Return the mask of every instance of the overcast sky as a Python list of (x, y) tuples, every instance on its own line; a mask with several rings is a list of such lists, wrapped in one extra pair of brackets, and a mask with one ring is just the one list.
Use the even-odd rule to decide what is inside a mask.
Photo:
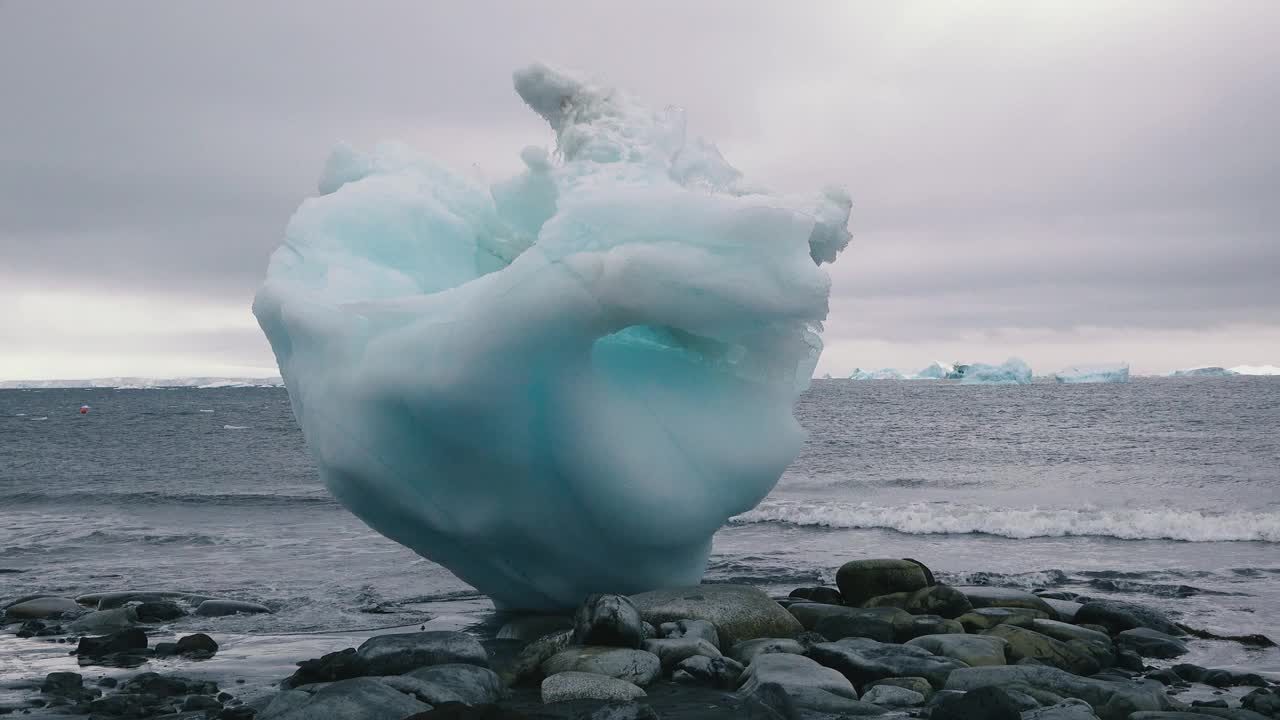
[(854, 197), (853, 245), (832, 269), (833, 294), (821, 372), (845, 375), (855, 367), (920, 367), (935, 359), (993, 361), (1019, 354), (1041, 373), (1079, 362), (1129, 361), (1141, 373), (1207, 364), (1280, 363), (1280, 2), (790, 2), (408, 2), (208, 3), (0, 0), (0, 309), (0, 379), (274, 373), (274, 360), (248, 308), (291, 212), (310, 193), (333, 143), (403, 139), (460, 170), (493, 180), (517, 170), (522, 146), (553, 143), (550, 131), (511, 91), (511, 71), (535, 59), (588, 71), (657, 105), (685, 106), (693, 133), (712, 139), (747, 176), (788, 193), (843, 183)]

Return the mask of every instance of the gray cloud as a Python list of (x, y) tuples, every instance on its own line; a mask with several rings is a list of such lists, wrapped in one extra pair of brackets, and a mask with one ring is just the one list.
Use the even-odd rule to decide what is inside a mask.
[[(699, 3), (395, 3), (221, 4), (0, 2), (0, 290), (154, 296), (156, 303), (247, 307), (291, 211), (310, 192), (332, 142), (403, 138), (458, 168), (498, 178), (515, 167), (521, 145), (550, 142), (549, 132), (510, 90), (510, 70), (536, 58), (588, 70), (655, 103), (686, 106), (693, 130), (715, 140), (749, 175), (789, 192), (843, 182), (855, 197), (855, 245), (833, 269), (830, 367), (883, 364), (839, 349), (864, 340), (898, 344), (899, 355), (996, 331), (1050, 332), (1055, 353), (1091, 354), (1088, 326), (1149, 333), (1214, 330), (1249, 348), (1250, 328), (1280, 325), (1274, 278), (1280, 273), (1280, 145), (1273, 137), (1280, 106), (1280, 6), (1270, 2), (1024, 3), (776, 3), (715, 1)], [(161, 354), (179, 346), (250, 364), (265, 357), (262, 339), (242, 330), (203, 334), (171, 329), (168, 338), (139, 340)], [(20, 346), (33, 357), (64, 350), (66, 336), (15, 331), (0, 322), (0, 345)], [(1280, 362), (1270, 330), (1257, 334), (1255, 361)], [(1002, 351), (980, 343), (958, 349), (983, 356)], [(1167, 364), (1190, 362), (1171, 347)]]

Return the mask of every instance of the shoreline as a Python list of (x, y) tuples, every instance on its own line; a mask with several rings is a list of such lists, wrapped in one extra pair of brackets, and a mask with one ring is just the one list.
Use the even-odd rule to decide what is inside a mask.
[[(502, 717), (585, 717), (606, 702), (589, 698), (549, 703), (543, 676), (569, 672), (618, 673), (591, 653), (640, 658), (660, 669), (625, 681), (645, 694), (640, 701), (664, 717), (734, 717), (748, 711), (791, 717), (820, 717), (828, 711), (908, 717), (939, 717), (942, 700), (956, 701), (984, 686), (1008, 690), (1026, 713), (1053, 707), (1040, 701), (1074, 696), (1039, 688), (1017, 673), (1061, 673), (1145, 690), (1154, 710), (1193, 709), (1202, 715), (1257, 720), (1242, 703), (1267, 707), (1273, 693), (1280, 718), (1280, 672), (1243, 668), (1210, 672), (1178, 661), (1191, 644), (1237, 644), (1237, 639), (1195, 638), (1195, 617), (1180, 626), (1156, 609), (1045, 588), (1036, 593), (992, 586), (951, 587), (937, 582), (923, 564), (921, 578), (906, 580), (901, 560), (847, 562), (837, 574), (837, 588), (797, 588), (787, 597), (771, 597), (748, 585), (706, 584), (682, 590), (689, 598), (728, 592), (733, 598), (719, 604), (684, 599), (681, 611), (645, 608), (645, 594), (615, 601), (640, 606), (645, 637), (599, 649), (566, 639), (564, 630), (581, 626), (591, 609), (578, 608), (577, 617), (465, 611), (438, 615), (423, 623), (344, 631), (304, 633), (220, 633), (207, 622), (213, 653), (176, 654), (171, 643), (198, 634), (197, 625), (178, 631), (154, 617), (199, 612), (267, 610), (247, 603), (186, 593), (166, 597), (156, 591), (92, 595), (58, 601), (7, 598), (0, 640), (0, 713), (25, 717), (93, 717), (290, 718), (269, 708), (284, 695), (301, 703), (318, 702), (325, 683), (348, 682), (357, 694), (388, 691), (410, 699), (405, 708), (435, 696), (395, 677), (453, 663), (423, 662), (421, 666), (355, 670), (334, 665), (338, 658), (364, 655), (367, 645), (426, 637), (473, 644), (468, 662), (489, 668), (500, 681), (492, 693), (475, 697), (496, 702)], [(967, 680), (938, 676), (930, 692), (875, 690), (879, 679), (866, 674), (867, 658), (909, 669), (932, 642), (935, 659), (974, 652), (973, 643), (1000, 645), (1008, 653), (997, 662), (949, 659)], [(1142, 620), (1127, 630), (1074, 620), (1081, 607), (1131, 606)], [(128, 689), (156, 680), (153, 674), (204, 685), (177, 686), (182, 696), (156, 700)], [(734, 621), (715, 621), (724, 608), (773, 619), (770, 633), (736, 631)], [(689, 640), (672, 624), (702, 620), (720, 635), (713, 648)], [(84, 650), (85, 640), (117, 638), (141, 630), (144, 648)], [(850, 687), (828, 698), (803, 683), (835, 672)], [(759, 637), (781, 644), (767, 653), (795, 656), (758, 662), (743, 647)], [(299, 692), (281, 686), (306, 661), (319, 672)], [(987, 664), (1012, 674), (996, 681), (969, 677), (993, 672)], [(1094, 704), (1100, 720), (1126, 719)], [(885, 590), (864, 598), (850, 590), (862, 586)], [(545, 654), (530, 666), (529, 653), (541, 643)], [(437, 656), (419, 650), (409, 665)], [(1262, 646), (1274, 640), (1260, 635), (1245, 640)], [(768, 667), (781, 661), (797, 664), (801, 669)], [(570, 657), (548, 668), (545, 663), (567, 653)], [(817, 688), (830, 695), (832, 676)], [(60, 691), (54, 678), (75, 687)], [(696, 669), (681, 669), (697, 655)], [(15, 617), (45, 612), (49, 617)]]

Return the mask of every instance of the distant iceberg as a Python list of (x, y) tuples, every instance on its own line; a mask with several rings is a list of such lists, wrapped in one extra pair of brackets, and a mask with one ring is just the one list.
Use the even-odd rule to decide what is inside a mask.
[(218, 377), (203, 376), (197, 377), (157, 378), (135, 377), (116, 377), (85, 379), (63, 379), (0, 381), (0, 389), (111, 389), (126, 390), (149, 389), (191, 388), (209, 389), (214, 388), (266, 388), (281, 387), (285, 384), (280, 377), (260, 377), (256, 378)]
[(1214, 366), (1212, 367), (1202, 367), (1178, 370), (1170, 374), (1171, 377), (1228, 377), (1238, 375), (1236, 371)]
[(1239, 375), (1256, 376), (1275, 376), (1280, 375), (1280, 366), (1270, 365), (1250, 366), (1252, 365), (1241, 365), (1229, 369), (1228, 372)]
[(952, 376), (956, 370), (956, 366), (953, 364), (944, 363), (940, 361), (936, 361), (915, 374), (911, 379), (946, 379)]
[(966, 366), (957, 366), (957, 372), (961, 373), (960, 380), (962, 384), (1030, 384), (1032, 380), (1032, 370), (1023, 360), (1016, 358), (1011, 358), (1003, 364), (996, 366), (978, 363), (971, 364)]
[(1128, 364), (1123, 363), (1112, 365), (1094, 365), (1090, 366), (1082, 365), (1070, 367), (1053, 374), (1051, 377), (1058, 382), (1071, 384), (1082, 383), (1126, 383), (1129, 379), (1130, 370)]
[(869, 370), (855, 369), (853, 373), (849, 376), (849, 380), (900, 380), (907, 379), (907, 376), (895, 369), (889, 368), (883, 368), (876, 370)]

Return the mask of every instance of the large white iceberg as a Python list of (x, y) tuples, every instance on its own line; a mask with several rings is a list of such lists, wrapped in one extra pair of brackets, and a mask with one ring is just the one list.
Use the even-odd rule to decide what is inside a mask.
[(1171, 377), (1228, 377), (1237, 375), (1236, 371), (1214, 366), (1177, 370), (1170, 374)]
[(1110, 365), (1079, 365), (1070, 367), (1054, 373), (1052, 377), (1059, 383), (1077, 384), (1092, 383), (1126, 383), (1129, 379), (1130, 370), (1128, 365), (1124, 363)]
[(1028, 384), (1032, 382), (1032, 372), (1029, 366), (1023, 361), (1017, 358), (1011, 358), (1001, 365), (991, 365), (978, 363), (957, 366), (957, 372), (961, 374), (960, 381), (964, 384)]
[(1258, 376), (1273, 376), (1280, 375), (1280, 366), (1270, 365), (1241, 365), (1230, 368), (1229, 371), (1237, 375)]
[(921, 370), (913, 376), (913, 379), (946, 379), (951, 377), (955, 372), (955, 365), (936, 360), (935, 362)]
[(487, 189), (400, 145), (385, 145), (368, 154), (344, 146), (335, 151), (320, 182), (321, 196), (306, 200), (291, 220), (253, 308), (273, 348), (300, 426), (328, 487), (343, 504), (381, 533), (448, 568), (505, 607), (565, 609), (595, 590), (627, 593), (700, 581), (713, 534), (727, 518), (750, 509), (769, 492), (802, 445), (804, 433), (792, 415), (793, 402), (809, 381), (822, 346), (817, 333), (828, 309), (829, 278), (817, 265), (832, 261), (848, 242), (849, 196), (837, 188), (803, 199), (771, 196), (746, 184), (712, 144), (687, 138), (680, 110), (650, 111), (624, 94), (536, 64), (514, 74), (516, 91), (556, 131), (557, 150), (524, 149), (525, 172)]

